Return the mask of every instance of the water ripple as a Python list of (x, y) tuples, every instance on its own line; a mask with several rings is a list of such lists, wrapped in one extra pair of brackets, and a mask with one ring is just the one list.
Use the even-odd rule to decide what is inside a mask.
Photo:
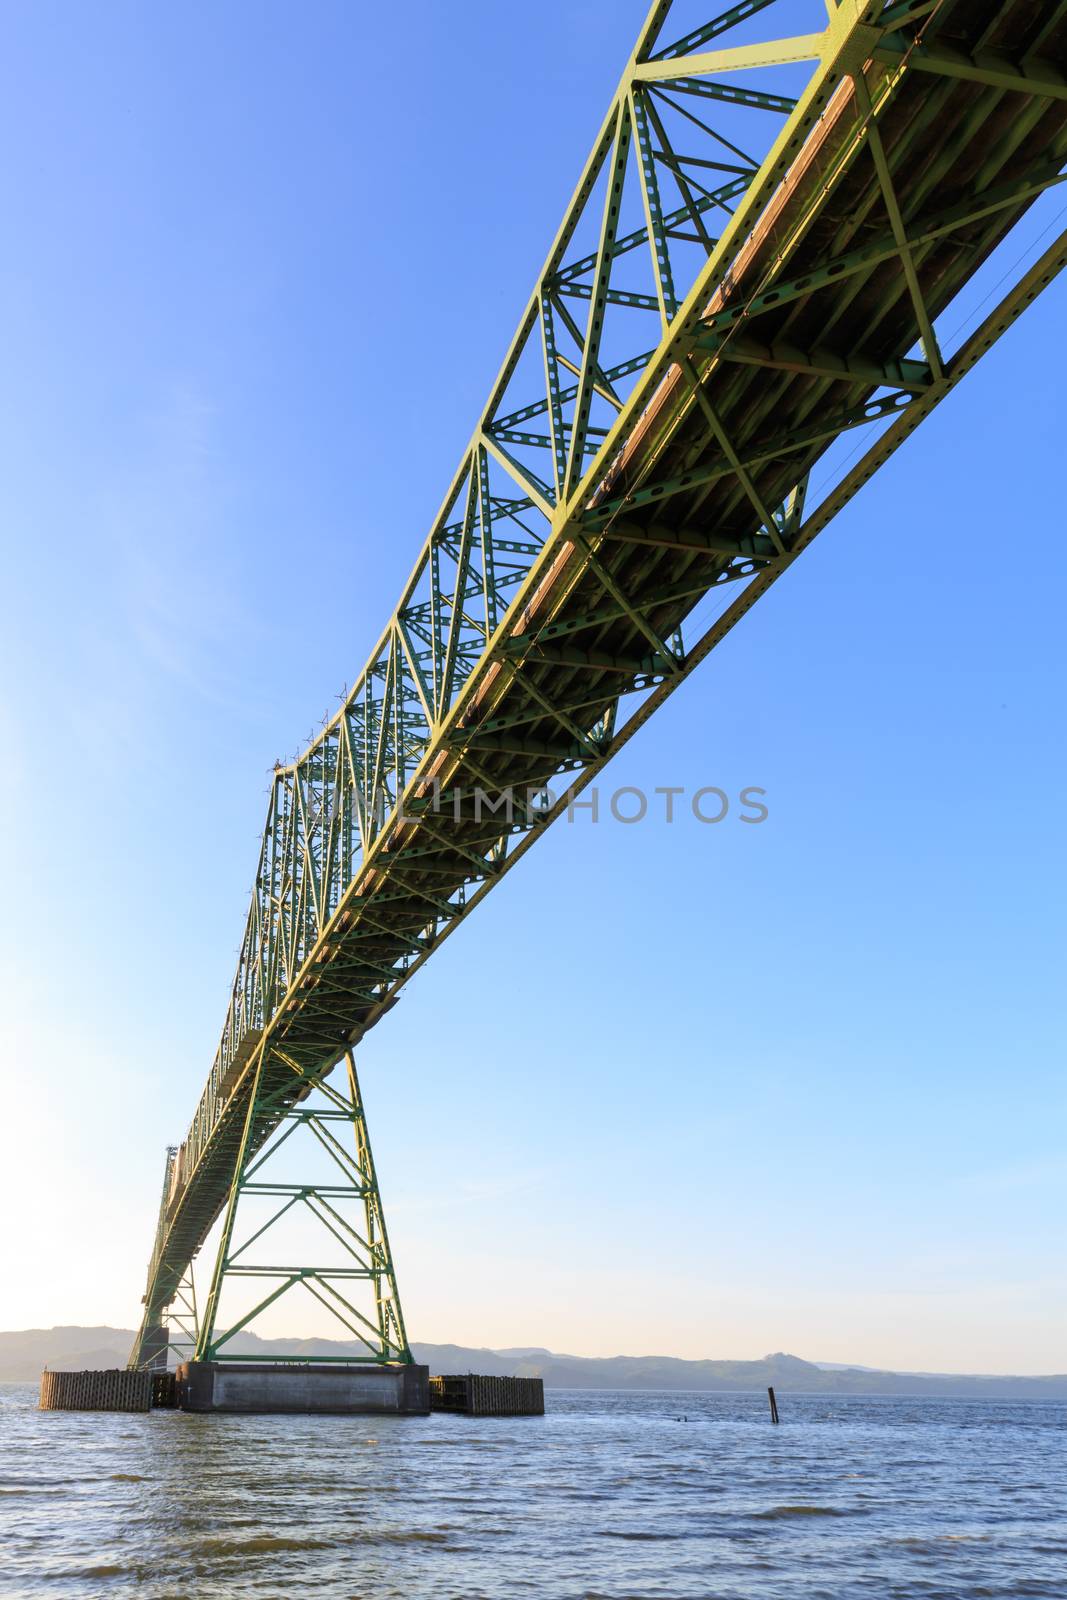
[(679, 1395), (553, 1392), (545, 1419), (209, 1418), (158, 1413), (143, 1417), (37, 1412), (31, 1385), (0, 1385), (0, 1595), (7, 1600), (265, 1600), (312, 1595), (321, 1600), (812, 1600), (1064, 1600), (1066, 1596), (1067, 1408), (1055, 1405), (782, 1396), (783, 1425), (769, 1426), (765, 1397), (686, 1395), (682, 1426)]

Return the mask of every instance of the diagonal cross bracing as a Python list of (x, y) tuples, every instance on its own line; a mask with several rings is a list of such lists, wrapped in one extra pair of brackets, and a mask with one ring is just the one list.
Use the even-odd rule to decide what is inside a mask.
[[(304, 752), (275, 771), (251, 904), (221, 1042), (188, 1134), (169, 1169), (146, 1293), (146, 1324), (157, 1320), (230, 1193), (238, 1152), (258, 1149), (296, 1103), (392, 1006), (402, 986), (559, 813), (563, 785), (583, 786), (780, 574), (858, 486), (842, 474), (805, 518), (801, 489), (813, 464), (845, 430), (881, 420), (892, 446), (872, 445), (866, 475), (924, 418), (1064, 263), (1057, 242), (1033, 281), (1022, 272), (984, 328), (981, 348), (938, 349), (940, 317), (1036, 196), (1060, 180), (1067, 149), (1067, 18), (1039, 28), (1028, 0), (977, 0), (945, 8), (840, 0), (820, 35), (774, 40), (772, 0), (721, 9), (681, 40), (670, 29), (670, 4), (659, 0), (643, 28), (496, 381), (395, 610), (345, 702)], [(767, 129), (765, 159), (713, 210), (662, 153), (716, 161), (690, 120), (673, 123), (672, 82), (689, 98), (742, 67), (750, 106), (703, 96), (700, 115), (752, 115)], [(792, 111), (774, 61), (814, 62)], [(766, 26), (761, 49), (732, 43), (731, 28)], [(689, 257), (675, 235), (684, 223), (694, 234)], [(627, 721), (620, 718), (622, 696), (640, 699)], [(919, 331), (927, 341), (927, 362), (914, 359)], [(547, 783), (555, 793), (542, 803), (528, 798)], [(257, 1108), (245, 1138), (253, 1081)]]

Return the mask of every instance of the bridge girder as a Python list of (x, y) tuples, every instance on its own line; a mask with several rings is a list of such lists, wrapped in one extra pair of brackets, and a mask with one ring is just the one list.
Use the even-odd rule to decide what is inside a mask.
[[(774, 2), (751, 0), (670, 41), (668, 0), (651, 9), (487, 402), (398, 604), (357, 682), (304, 752), (275, 770), (256, 879), (222, 1041), (162, 1202), (146, 1297), (146, 1323), (156, 1324), (210, 1227), (230, 1201), (241, 1164), (390, 1007), (409, 978), (1005, 331), (1067, 261), (1067, 240), (1059, 238), (958, 348), (944, 349), (943, 314), (1027, 207), (1062, 179), (1067, 147), (1067, 7), (1053, 6), (1039, 24), (1025, 0), (909, 5), (839, 0), (821, 32), (757, 45), (716, 44)], [(812, 467), (845, 433), (875, 424), (881, 434), (808, 511), (804, 494)], [(707, 105), (723, 116), (782, 119), (762, 159), (748, 157), (733, 124), (709, 127)], [(814, 63), (800, 96), (783, 93), (781, 63)], [(745, 86), (719, 81), (744, 71)]]

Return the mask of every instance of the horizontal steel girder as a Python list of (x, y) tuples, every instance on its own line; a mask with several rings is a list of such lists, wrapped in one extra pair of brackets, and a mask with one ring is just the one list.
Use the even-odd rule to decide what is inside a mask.
[[(945, 7), (841, 0), (822, 34), (734, 47), (730, 29), (775, 7), (750, 1), (672, 38), (670, 4), (659, 0), (642, 29), (489, 397), (394, 612), (339, 710), (298, 756), (277, 766), (242, 946), (221, 1040), (188, 1134), (169, 1164), (145, 1301), (156, 1320), (229, 1195), (257, 1073), (259, 1085), (247, 1147), (254, 1152), (339, 1058), (393, 1006), (405, 983), (567, 806), (559, 792), (540, 805), (521, 797), (564, 779), (579, 793), (1064, 266), (1063, 241), (1008, 286), (1003, 301), (957, 351), (937, 348), (944, 313), (1034, 199), (1062, 179), (1067, 146), (1067, 23), (1062, 6), (1038, 16), (1030, 0), (974, 0)], [(884, 430), (851, 471), (839, 469), (822, 502), (804, 514), (810, 468), (844, 432), (874, 422)], [(811, 61), (811, 78), (794, 105), (778, 92), (773, 61)], [(769, 129), (754, 159), (732, 123), (722, 132), (706, 123), (719, 107)], [(716, 75), (744, 69), (750, 104), (715, 98)], [(518, 796), (509, 814), (475, 814), (473, 791)]]

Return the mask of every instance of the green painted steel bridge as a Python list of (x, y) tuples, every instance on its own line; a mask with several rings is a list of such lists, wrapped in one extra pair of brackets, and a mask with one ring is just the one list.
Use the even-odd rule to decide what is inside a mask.
[[(134, 1366), (161, 1361), (174, 1322), (201, 1357), (225, 1358), (257, 1312), (299, 1287), (332, 1310), (369, 1361), (410, 1360), (352, 1052), (421, 965), (968, 372), (1067, 262), (1067, 233), (1001, 282), (978, 327), (952, 345), (953, 304), (1029, 206), (1062, 179), (1067, 153), (1067, 0), (744, 0), (713, 16), (659, 0), (643, 26), (501, 368), (395, 609), (340, 710), (296, 762), (275, 770), (254, 887), (221, 1039), (184, 1143), (170, 1151)], [(334, 1237), (341, 1266), (253, 1264), (249, 1248), (295, 1209)], [(268, 1181), (267, 1157), (298, 1133), (334, 1162), (335, 1182)], [(209, 1291), (198, 1315), (189, 1266), (221, 1217)], [(220, 1322), (222, 1292), (243, 1278), (252, 1309)], [(245, 1238), (240, 1208), (253, 1200), (266, 1208), (264, 1225)], [(344, 1086), (328, 1075), (344, 1060)]]

